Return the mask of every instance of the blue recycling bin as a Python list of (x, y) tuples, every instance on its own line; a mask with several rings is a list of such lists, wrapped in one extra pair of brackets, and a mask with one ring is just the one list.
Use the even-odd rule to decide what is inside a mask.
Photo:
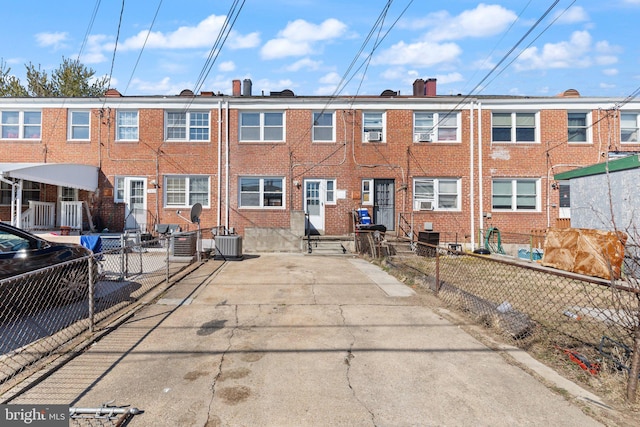
[(367, 209), (366, 208), (362, 208), (357, 210), (360, 225), (361, 224), (365, 225), (369, 225), (373, 222), (371, 222), (371, 218)]

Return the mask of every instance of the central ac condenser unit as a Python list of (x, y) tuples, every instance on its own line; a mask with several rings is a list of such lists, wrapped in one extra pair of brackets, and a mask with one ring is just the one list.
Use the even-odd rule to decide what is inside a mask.
[(239, 260), (243, 258), (242, 251), (242, 237), (239, 235), (217, 235), (214, 240), (215, 248), (215, 252), (214, 259), (229, 260)]

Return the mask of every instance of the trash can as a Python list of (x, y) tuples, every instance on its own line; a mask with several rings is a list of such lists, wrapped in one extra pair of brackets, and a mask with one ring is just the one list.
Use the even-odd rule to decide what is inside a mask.
[(417, 252), (419, 256), (434, 257), (436, 254), (436, 248), (439, 244), (439, 232), (424, 231), (418, 233), (418, 241), (425, 244), (421, 245), (420, 243), (417, 248)]

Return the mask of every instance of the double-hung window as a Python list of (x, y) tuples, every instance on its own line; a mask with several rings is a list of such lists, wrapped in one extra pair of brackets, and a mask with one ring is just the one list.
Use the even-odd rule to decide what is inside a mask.
[(536, 142), (536, 113), (498, 113), (494, 112), (492, 115), (492, 142)]
[(284, 112), (240, 112), (240, 141), (270, 141), (279, 142), (284, 141)]
[(90, 111), (69, 111), (69, 129), (68, 140), (77, 140), (86, 141), (90, 139)]
[(41, 128), (42, 120), (40, 111), (0, 111), (0, 139), (41, 139)]
[(621, 135), (620, 137), (621, 143), (629, 143), (636, 144), (640, 142), (639, 127), (639, 113), (622, 113), (621, 116), (620, 129)]
[(118, 110), (116, 116), (116, 139), (119, 141), (138, 141), (139, 137), (139, 118), (138, 111)]
[(414, 125), (413, 129), (414, 137), (414, 142), (429, 142), (440, 141), (444, 142), (459, 141), (458, 131), (459, 127), (459, 113), (455, 112), (414, 112)]
[(208, 176), (185, 176), (177, 175), (175, 176), (165, 176), (164, 182), (165, 186), (165, 207), (189, 207), (199, 202), (204, 208), (209, 206), (209, 192), (210, 181)]
[(589, 126), (587, 113), (573, 112), (568, 112), (568, 120), (567, 124), (568, 128), (568, 134), (567, 139), (569, 143), (573, 143), (588, 142), (588, 132)]
[(501, 178), (492, 180), (492, 210), (498, 210), (521, 211), (540, 211), (540, 180), (536, 179), (505, 179)]
[(317, 112), (313, 113), (313, 117), (312, 140), (316, 142), (330, 142), (335, 141), (334, 120), (334, 112)]
[(244, 208), (284, 208), (284, 178), (280, 177), (241, 177), (239, 181), (239, 207)]
[(461, 184), (460, 179), (454, 178), (414, 178), (413, 183), (413, 199), (415, 211), (426, 210), (461, 210), (460, 201)]
[(363, 112), (363, 142), (380, 142), (385, 140), (384, 130), (384, 126), (385, 116), (383, 112)]
[(200, 112), (196, 111), (182, 112), (177, 112), (167, 111), (165, 121), (165, 133), (167, 141), (208, 141), (210, 127), (209, 112)]

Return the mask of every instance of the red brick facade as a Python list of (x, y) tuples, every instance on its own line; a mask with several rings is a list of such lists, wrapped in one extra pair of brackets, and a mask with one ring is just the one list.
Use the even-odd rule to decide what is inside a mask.
[[(343, 235), (351, 231), (351, 211), (363, 206), (363, 180), (390, 184), (394, 197), (389, 228), (396, 228), (400, 213), (420, 227), (427, 221), (436, 229), (458, 234), (462, 238), (490, 224), (504, 231), (523, 232), (553, 226), (559, 215), (558, 191), (552, 188), (553, 174), (602, 161), (613, 152), (638, 152), (640, 145), (620, 142), (620, 112), (609, 99), (570, 97), (521, 98), (511, 97), (464, 98), (460, 97), (410, 96), (345, 98), (264, 96), (206, 96), (146, 97), (108, 97), (104, 99), (0, 99), (0, 111), (42, 111), (41, 140), (0, 138), (0, 163), (19, 162), (74, 163), (93, 165), (99, 168), (99, 187), (95, 193), (80, 191), (80, 199), (88, 201), (100, 228), (123, 230), (125, 222), (125, 202), (116, 200), (116, 177), (136, 177), (145, 180), (146, 229), (151, 232), (155, 223), (178, 223), (185, 229), (195, 227), (178, 215), (188, 216), (189, 202), (182, 206), (167, 203), (166, 177), (209, 177), (207, 201), (201, 217), (201, 227), (228, 225), (242, 234), (247, 227), (289, 228), (292, 212), (305, 209), (305, 179), (334, 180), (333, 201), (323, 199), (323, 234)], [(240, 207), (240, 177), (280, 177), (284, 186), (281, 207)], [(493, 179), (529, 179), (536, 183), (535, 209), (493, 209)], [(414, 180), (418, 178), (445, 180), (458, 184), (454, 209), (414, 210)], [(456, 116), (455, 141), (415, 142), (414, 112), (436, 112), (440, 118), (451, 112)], [(510, 114), (533, 113), (535, 140), (527, 142), (494, 142), (493, 135), (494, 113)], [(208, 139), (193, 141), (169, 141), (167, 112), (208, 112)], [(241, 140), (242, 113), (282, 113), (282, 140), (264, 141)], [(69, 141), (69, 111), (90, 111), (90, 140)], [(137, 112), (137, 140), (118, 140), (117, 111)], [(363, 115), (378, 112), (384, 117), (380, 142), (363, 142)], [(587, 114), (587, 142), (568, 142), (569, 112)], [(331, 116), (331, 141), (314, 142), (314, 113), (323, 112)], [(41, 200), (52, 201), (58, 196), (55, 187), (42, 185)], [(9, 207), (0, 205), (0, 219), (8, 220)], [(376, 205), (366, 206), (375, 216)], [(625, 110), (634, 111), (634, 105), (627, 104)]]

